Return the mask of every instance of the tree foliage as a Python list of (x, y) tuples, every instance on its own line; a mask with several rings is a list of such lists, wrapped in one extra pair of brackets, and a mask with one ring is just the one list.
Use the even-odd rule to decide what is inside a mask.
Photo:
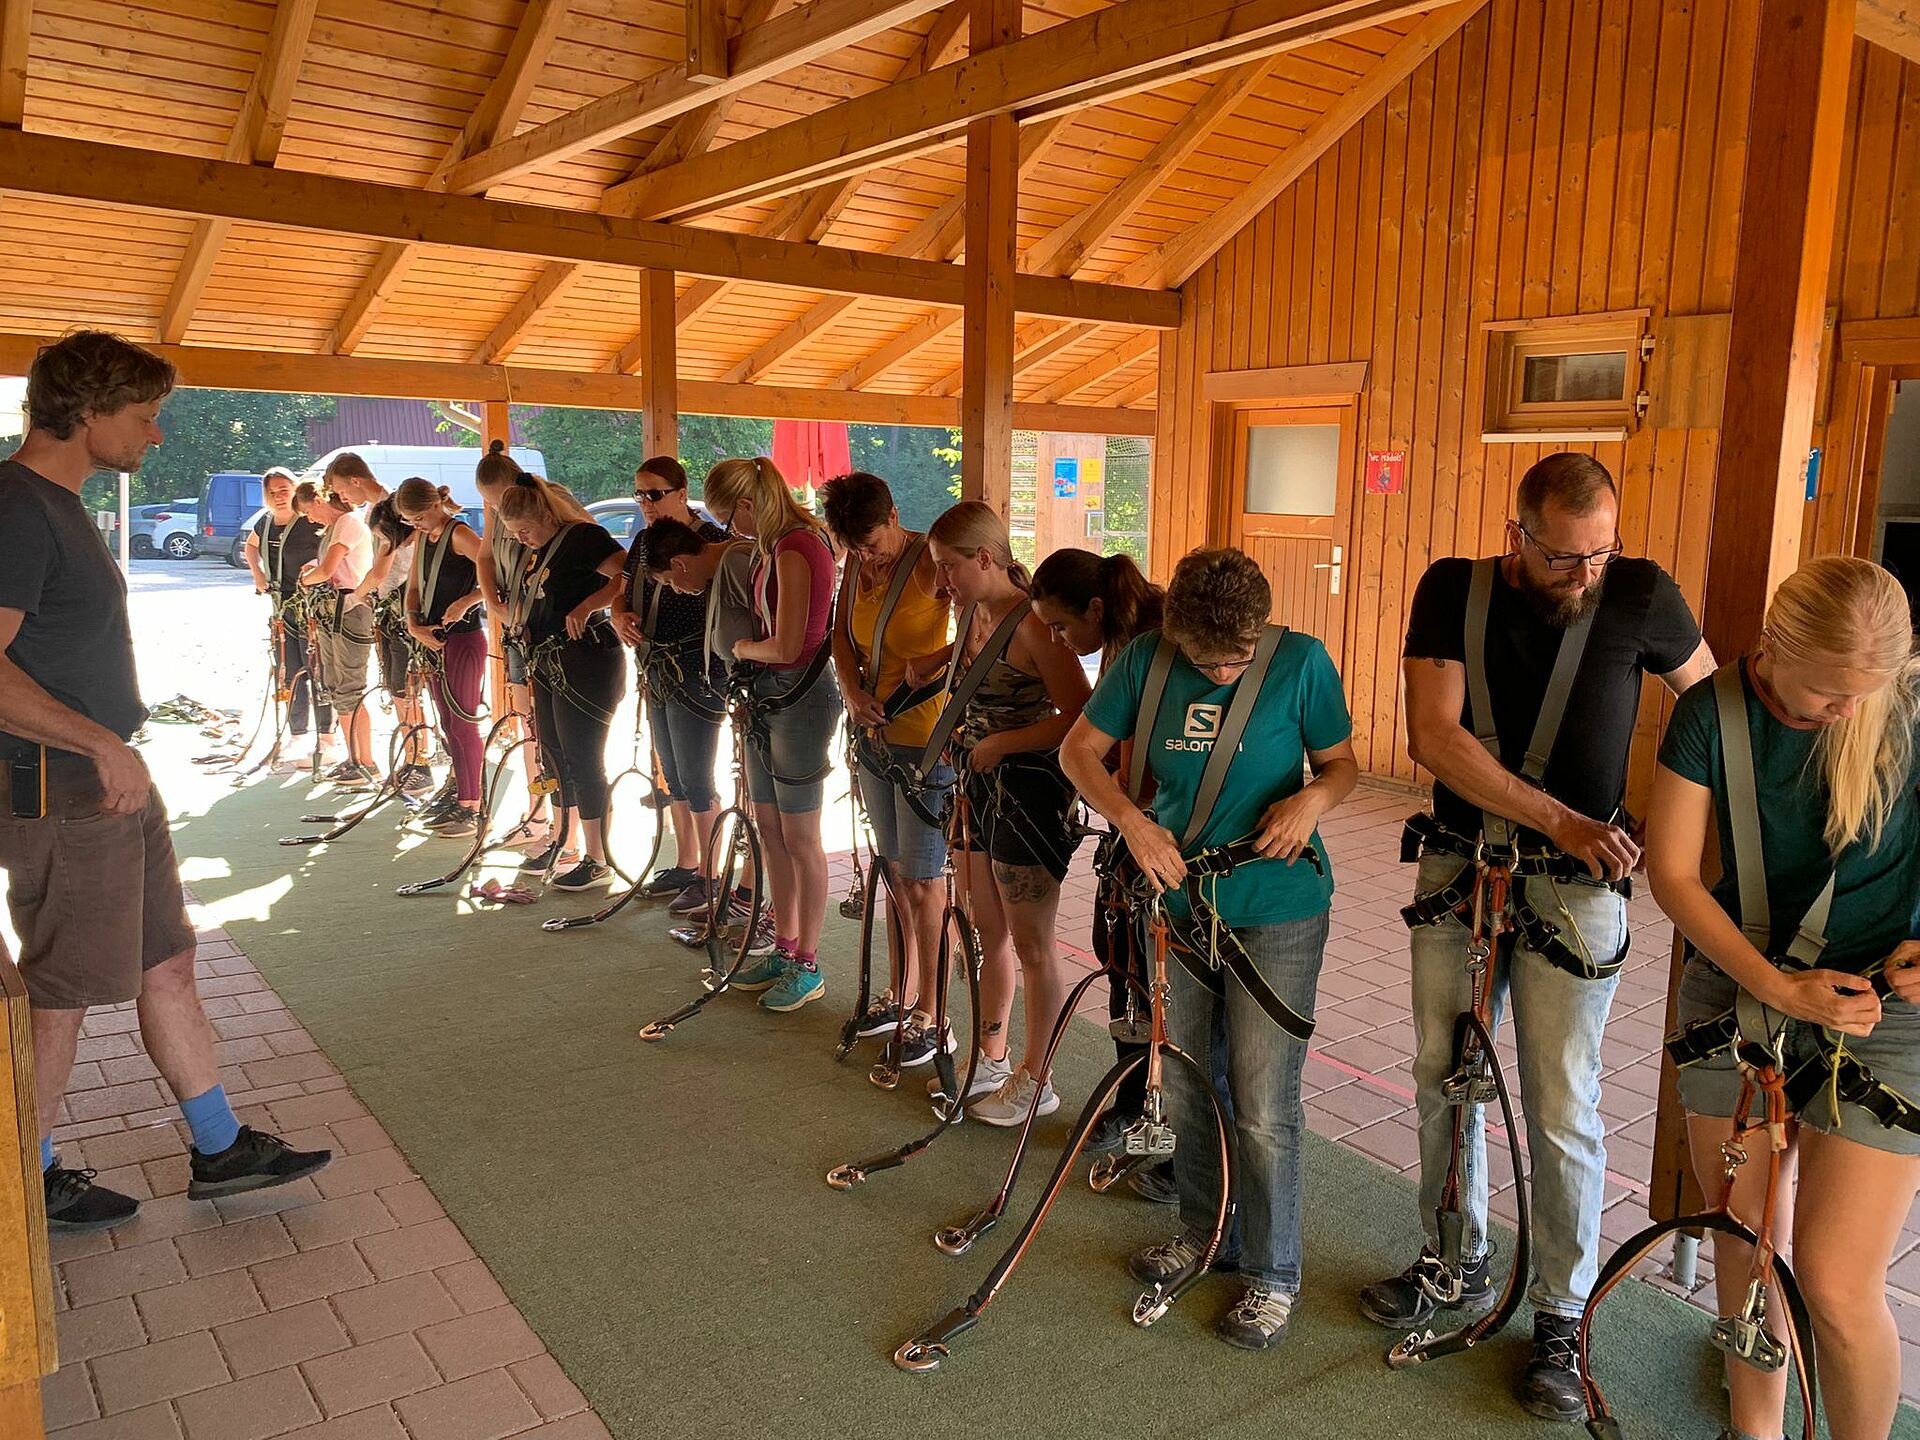
[[(158, 416), (165, 442), (150, 454), (130, 485), (132, 505), (199, 496), (209, 475), (227, 470), (258, 474), (274, 464), (300, 469), (309, 462), (305, 427), (308, 420), (331, 418), (336, 401), (328, 396), (182, 388), (169, 394)], [(88, 482), (82, 497), (91, 508), (110, 508), (117, 503), (117, 478), (96, 476)]]

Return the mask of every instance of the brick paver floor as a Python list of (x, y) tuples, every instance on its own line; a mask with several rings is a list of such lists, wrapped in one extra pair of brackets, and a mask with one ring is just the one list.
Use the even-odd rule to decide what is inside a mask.
[[(336, 1162), (313, 1178), (263, 1195), (189, 1205), (183, 1125), (139, 1044), (131, 1005), (91, 1013), (56, 1137), (64, 1164), (95, 1167), (103, 1182), (146, 1200), (136, 1221), (108, 1233), (54, 1239), (61, 1368), (43, 1387), (47, 1427), (64, 1440), (252, 1440), (292, 1434), (315, 1440), (596, 1440), (608, 1433), (377, 1122), (227, 934), (203, 931), (199, 967), (219, 1043), (224, 1082), (243, 1120), (277, 1129), (298, 1147), (332, 1146)], [(1418, 803), (1405, 792), (1367, 785), (1323, 828), (1339, 885), (1305, 1087), (1311, 1128), (1402, 1172), (1416, 1165), (1406, 935), (1398, 914), (1410, 873), (1397, 863), (1400, 819)], [(1633, 945), (1605, 1043), (1604, 1108), (1611, 1126), (1605, 1236), (1615, 1243), (1644, 1223), (1671, 929), (1649, 899), (1632, 902)], [(1907, 1398), (1920, 1399), (1920, 1218), (1910, 1217), (1889, 1285), (1902, 1335)], [(1084, 846), (1063, 897), (1060, 932), (1075, 963), (1088, 968), (1093, 889)], [(1494, 1149), (1495, 1211), (1512, 1218), (1513, 1178)], [(1090, 1022), (1105, 1026), (1105, 995), (1096, 985), (1083, 1006)], [(844, 854), (834, 861), (836, 896), (850, 874)]]

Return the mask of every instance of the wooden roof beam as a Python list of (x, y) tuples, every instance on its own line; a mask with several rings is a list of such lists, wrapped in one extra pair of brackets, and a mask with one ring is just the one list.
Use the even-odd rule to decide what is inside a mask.
[[(224, 150), (225, 160), (271, 166), (277, 160), (290, 103), (318, 7), (318, 0), (279, 0), (263, 51)], [(204, 218), (195, 224), (161, 313), (158, 332), (160, 340), (175, 344), (185, 337), (216, 264), (232, 222)]]
[(1088, 387), (1147, 356), (1157, 353), (1159, 338), (1154, 332), (1129, 337), (1107, 351), (1036, 391), (1030, 398), (1039, 403), (1054, 403), (1068, 400)]
[(1121, 283), (1175, 288), (1181, 285), (1333, 147), (1416, 68), (1445, 44), (1487, 0), (1458, 0), (1455, 4), (1429, 13), (1290, 146), (1203, 224), (1191, 227), (1166, 244), (1131, 263), (1116, 277)]
[[(0, 189), (137, 210), (524, 257), (673, 271), (826, 292), (880, 296), (922, 305), (960, 305), (963, 290), (959, 269), (950, 265), (694, 228), (662, 225), (524, 204), (439, 194), (316, 173), (265, 169), (21, 131), (0, 131)], [(1178, 325), (1180, 296), (1048, 277), (1020, 276), (1016, 284), (1016, 305), (1025, 312), (1156, 328)]]
[(685, 0), (685, 71), (689, 81), (708, 84), (727, 79), (730, 69), (729, 30), (726, 0)]
[(32, 26), (32, 0), (0, 0), (0, 125), (18, 127), (24, 123), (30, 34)]
[(635, 198), (635, 212), (654, 218), (685, 218), (856, 174), (955, 143), (974, 120), (1013, 111), (1024, 121), (1048, 118), (1211, 70), (1225, 68), (1431, 8), (1431, 0), (1124, 0), (1118, 4), (767, 131), (649, 177)]
[(809, 5), (768, 22), (731, 40), (726, 78), (700, 81), (681, 67), (670, 67), (512, 139), (498, 141), (459, 162), (450, 173), (449, 189), (469, 195), (552, 166), (628, 134), (677, 118), (723, 95), (736, 93), (918, 18), (942, 6), (947, 0), (815, 0)]
[(1856, 0), (1855, 31), (1861, 38), (1894, 52), (1911, 63), (1920, 64), (1920, 4), (1913, 0)]
[(1156, 395), (1159, 388), (1160, 376), (1159, 368), (1157, 364), (1143, 375), (1112, 393), (1103, 403), (1110, 406), (1123, 407), (1131, 406), (1150, 396)]
[[(1023, 327), (1016, 334), (1012, 372), (1015, 377), (1093, 335), (1100, 328), (1094, 324), (1049, 320), (1041, 320)], [(958, 394), (962, 381), (961, 370), (957, 367), (921, 393), (941, 396)]]
[[(571, 0), (530, 0), (501, 68), (467, 122), (423, 187), (429, 192), (444, 191), (451, 168), (472, 151), (485, 148), (517, 125), (566, 17)], [(328, 349), (348, 355), (364, 341), (389, 297), (398, 289), (418, 252), (409, 244), (391, 244), (383, 248), (330, 335)]]
[[(643, 382), (638, 378), (534, 368), (375, 359), (362, 357), (176, 345), (148, 346), (178, 367), (184, 385), (260, 392), (371, 395), (434, 400), (453, 393), (475, 401), (639, 411), (643, 401)], [(678, 407), (682, 413), (832, 420), (939, 427), (958, 424), (959, 402), (940, 398), (681, 381)], [(1131, 435), (1152, 435), (1154, 412), (1106, 407), (1018, 405), (1014, 420), (1021, 428)], [(51, 335), (0, 334), (0, 374), (23, 375)]]

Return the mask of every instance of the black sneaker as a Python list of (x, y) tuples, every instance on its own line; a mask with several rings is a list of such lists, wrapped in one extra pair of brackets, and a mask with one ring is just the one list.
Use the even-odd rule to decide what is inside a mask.
[[(701, 877), (691, 868), (676, 866), (656, 875), (645, 884), (641, 893), (651, 897), (669, 896), (676, 897)], [(701, 902), (702, 909), (705, 903), (703, 894)]]
[(860, 1038), (868, 1038), (893, 1032), (899, 1026), (901, 1018), (901, 1007), (889, 996), (883, 995), (871, 1001), (857, 1022), (856, 1033)]
[(343, 775), (336, 780), (337, 789), (350, 791), (360, 791), (374, 788), (382, 782), (378, 772), (368, 766), (356, 764), (351, 767), (350, 773)]
[(1392, 1329), (1409, 1330), (1421, 1328), (1440, 1310), (1448, 1310), (1463, 1322), (1488, 1312), (1498, 1302), (1490, 1271), (1491, 1251), (1458, 1274), (1445, 1265), (1432, 1249), (1424, 1247), (1418, 1259), (1400, 1275), (1369, 1284), (1360, 1293), (1360, 1310), (1372, 1322)]
[(425, 765), (411, 764), (404, 767), (401, 773), (399, 788), (404, 795), (411, 797), (424, 796), (435, 788), (432, 773)]
[(94, 1183), (95, 1170), (89, 1169), (65, 1169), (56, 1164), (44, 1171), (45, 1209), (50, 1230), (76, 1232), (102, 1230), (118, 1225), (134, 1216), (139, 1208), (139, 1202), (131, 1197)]
[(545, 871), (557, 861), (562, 848), (562, 842), (556, 840), (544, 848), (526, 857), (519, 865), (519, 870), (526, 873), (535, 873)]
[(455, 840), (470, 840), (478, 834), (480, 822), (480, 813), (477, 807), (461, 804), (457, 804), (446, 812), (443, 818), (428, 827), (432, 834), (441, 838)]
[[(902, 1033), (897, 1062), (900, 1068), (909, 1069), (928, 1064), (934, 1059), (937, 1047), (930, 1023), (915, 1016), (908, 1021)], [(944, 1050), (950, 1055), (957, 1050), (957, 1040), (950, 1026), (943, 1028)]]
[(408, 822), (419, 828), (429, 829), (447, 819), (461, 805), (456, 794), (442, 795), (436, 794), (415, 810)]
[(335, 765), (330, 769), (324, 772), (325, 779), (336, 783), (356, 777), (361, 767), (349, 760), (345, 760)]
[(590, 859), (582, 859), (580, 863), (566, 872), (553, 878), (549, 883), (553, 888), (565, 891), (581, 891), (606, 882), (611, 873), (609, 868)]
[(1243, 1349), (1262, 1350), (1272, 1347), (1285, 1338), (1294, 1302), (1294, 1295), (1261, 1283), (1250, 1283), (1246, 1287), (1239, 1302), (1217, 1323), (1216, 1332), (1229, 1343)]
[(1103, 1155), (1116, 1153), (1122, 1149), (1124, 1132), (1134, 1120), (1110, 1109), (1102, 1115), (1091, 1132), (1082, 1148), (1082, 1155)]
[(1133, 1172), (1127, 1181), (1128, 1187), (1138, 1196), (1153, 1203), (1172, 1205), (1179, 1205), (1179, 1193), (1174, 1177), (1172, 1163), (1168, 1161)]
[(668, 909), (670, 914), (684, 916), (698, 914), (704, 916), (709, 908), (711, 889), (709, 879), (696, 875), (669, 902)]
[(1518, 1398), (1523, 1408), (1539, 1418), (1558, 1421), (1579, 1421), (1587, 1415), (1576, 1347), (1577, 1319), (1536, 1311), (1534, 1327), (1532, 1357), (1525, 1370)]
[(210, 1199), (288, 1183), (318, 1171), (332, 1160), (331, 1150), (304, 1152), (291, 1150), (279, 1137), (242, 1125), (232, 1146), (211, 1156), (194, 1149), (191, 1153), (191, 1181), (187, 1192), (189, 1199)]

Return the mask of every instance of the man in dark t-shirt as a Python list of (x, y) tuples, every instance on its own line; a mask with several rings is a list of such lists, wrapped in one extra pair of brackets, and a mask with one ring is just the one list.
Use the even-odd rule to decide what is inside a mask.
[(185, 912), (166, 808), (130, 738), (146, 717), (135, 673), (124, 581), (80, 500), (81, 485), (95, 471), (135, 471), (161, 436), (156, 416), (175, 379), (172, 365), (110, 334), (80, 331), (37, 353), (27, 385), (28, 435), (0, 471), (0, 747), (10, 780), (7, 809), (0, 816), (0, 867), (7, 871), (10, 914), (23, 951), (18, 965), (30, 1002), (47, 1217), (52, 1229), (103, 1229), (131, 1218), (139, 1202), (93, 1182), (93, 1171), (58, 1166), (50, 1135), (69, 1080), (86, 1009), (138, 1000), (142, 1042), (178, 1100), (193, 1136), (189, 1198), (208, 1199), (292, 1181), (325, 1166), (331, 1152), (294, 1152), (276, 1137), (239, 1124), (220, 1084), (212, 1032), (194, 982), (194, 932)]
[[(1509, 553), (1493, 562), (1446, 558), (1429, 567), (1413, 598), (1404, 658), (1410, 751), (1434, 775), (1432, 828), (1424, 833), (1415, 899), (1436, 896), (1470, 873), (1476, 844), (1504, 819), (1522, 853), (1560, 857), (1561, 875), (1515, 876), (1512, 894), (1557, 929), (1506, 934), (1494, 969), (1493, 1016), (1511, 1001), (1531, 1156), (1534, 1346), (1518, 1395), (1524, 1408), (1544, 1418), (1572, 1420), (1585, 1413), (1572, 1336), (1596, 1275), (1606, 1160), (1604, 1127), (1598, 1110), (1601, 1037), (1628, 937), (1623, 881), (1639, 861), (1639, 847), (1623, 807), (1628, 759), (1645, 674), (1657, 675), (1676, 695), (1712, 671), (1711, 655), (1675, 582), (1652, 560), (1619, 558), (1617, 491), (1607, 470), (1589, 456), (1557, 453), (1527, 471), (1507, 530)], [(1442, 902), (1435, 922), (1412, 927), (1412, 982), (1421, 1160), (1421, 1215), (1429, 1243), (1408, 1271), (1364, 1288), (1360, 1305), (1369, 1318), (1397, 1329), (1450, 1328), (1495, 1304), (1485, 1234), (1488, 1185), (1481, 1107), (1468, 1109), (1459, 1208), (1466, 1225), (1457, 1266), (1442, 1258), (1439, 1212), (1451, 1159), (1455, 1112), (1442, 1098), (1441, 1084), (1454, 1071), (1456, 1019), (1472, 1005), (1467, 926)], [(1539, 784), (1522, 773), (1559, 655), (1583, 619), (1589, 628)], [(1491, 564), (1483, 653), (1494, 743), (1477, 738), (1468, 671), (1475, 566)]]

